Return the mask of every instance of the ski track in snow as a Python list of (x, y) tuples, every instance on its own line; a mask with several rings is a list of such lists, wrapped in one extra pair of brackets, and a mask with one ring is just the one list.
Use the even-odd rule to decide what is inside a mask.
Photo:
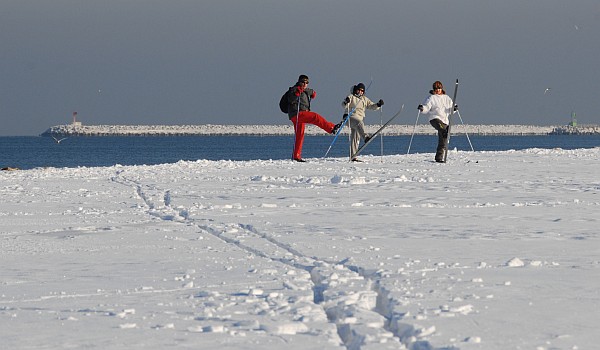
[[(534, 150), (494, 153), (451, 153), (452, 162), (442, 165), (431, 163), (428, 155), (390, 156), (382, 166), (377, 157), (365, 157), (366, 163), (348, 164), (345, 160), (323, 159), (304, 165), (281, 161), (229, 162), (195, 161), (162, 166), (101, 168), (90, 172), (94, 186), (88, 189), (77, 170), (35, 170), (19, 183), (3, 183), (0, 191), (18, 206), (0, 211), (0, 218), (29, 220), (43, 212), (51, 219), (63, 218), (60, 226), (29, 224), (26, 234), (14, 236), (2, 231), (3, 258), (20, 252), (34, 256), (80, 248), (93, 255), (95, 249), (120, 249), (117, 245), (105, 247), (66, 245), (46, 245), (51, 240), (77, 242), (93, 235), (119, 235), (131, 225), (149, 234), (164, 231), (164, 239), (175, 243), (188, 254), (221, 253), (204, 272), (191, 267), (171, 266), (161, 272), (176, 269), (186, 271), (174, 277), (124, 290), (101, 289), (94, 292), (49, 291), (44, 295), (29, 294), (15, 295), (3, 290), (1, 315), (17, 319), (19, 312), (54, 316), (61, 322), (75, 323), (79, 320), (96, 316), (101, 328), (128, 332), (141, 329), (174, 330), (190, 333), (211, 333), (211, 345), (247, 340), (269, 348), (261, 336), (279, 337), (284, 344), (303, 335), (312, 336), (310, 344), (325, 349), (403, 349), (416, 350), (483, 349), (490, 340), (480, 336), (477, 314), (498, 312), (493, 302), (502, 297), (515, 300), (501, 302), (516, 325), (521, 309), (543, 301), (524, 299), (509, 277), (516, 268), (523, 275), (550, 274), (561, 267), (557, 262), (528, 254), (493, 257), (495, 265), (482, 261), (443, 262), (453, 253), (435, 253), (450, 241), (456, 255), (462, 253), (460, 239), (478, 248), (479, 241), (493, 240), (496, 244), (522, 239), (523, 253), (539, 242), (593, 241), (598, 219), (593, 215), (577, 215), (578, 211), (597, 213), (600, 183), (592, 176), (597, 150)], [(415, 258), (394, 255), (392, 245), (406, 238), (437, 241), (428, 254), (415, 250)], [(544, 342), (536, 339), (537, 348), (568, 348), (573, 335), (552, 330)], [(250, 278), (225, 285), (206, 283), (202, 278), (220, 269), (225, 274), (231, 271)], [(539, 176), (518, 172), (494, 174), (496, 158), (526, 165)], [(107, 303), (73, 309), (68, 306), (71, 299), (109, 299), (118, 295), (119, 304)], [(30, 283), (36, 279), (12, 270), (2, 284), (5, 288)], [(127, 300), (150, 295), (170, 295), (149, 306), (127, 307)], [(581, 158), (588, 162), (584, 178), (571, 176), (567, 163)], [(595, 268), (581, 264), (585, 259), (573, 259), (569, 277)], [(458, 318), (468, 319), (474, 330), (454, 327)], [(220, 246), (195, 248), (197, 241), (220, 241)], [(243, 272), (244, 266), (236, 266), (244, 256), (256, 267)], [(73, 177), (75, 186), (61, 189), (61, 182)], [(90, 274), (103, 275), (103, 267), (89, 267)], [(329, 216), (343, 216), (345, 223), (329, 222)], [(564, 163), (556, 173), (552, 163), (558, 159)], [(43, 302), (53, 300), (59, 303), (46, 310)], [(318, 240), (327, 240), (327, 250), (319, 249)], [(97, 341), (77, 343), (103, 346), (99, 335)], [(54, 208), (65, 197), (74, 202)], [(570, 315), (562, 310), (553, 314), (566, 319)], [(51, 179), (41, 188), (35, 179)], [(296, 217), (278, 218), (279, 210)], [(293, 234), (301, 232), (304, 240), (295, 241)], [(503, 323), (492, 334), (504, 334)], [(448, 215), (448, 211), (460, 212), (459, 218)], [(64, 275), (59, 287), (71, 281)], [(161, 323), (150, 324), (157, 313)], [(394, 234), (381, 241), (377, 236)], [(369, 231), (367, 242), (361, 230)], [(355, 207), (356, 216), (346, 214)], [(135, 244), (141, 237), (128, 238)], [(178, 264), (195, 264), (188, 259)], [(471, 216), (477, 224), (468, 224)], [(140, 260), (152, 260), (150, 254)]]
[[(405, 316), (410, 313), (398, 306), (406, 305), (406, 297), (389, 291), (381, 280), (382, 271), (366, 269), (352, 264), (352, 260), (336, 261), (307, 256), (291, 246), (275, 239), (275, 233), (264, 233), (251, 224), (239, 223), (199, 223), (190, 213), (194, 210), (181, 206), (173, 207), (173, 197), (169, 189), (160, 189), (134, 183), (138, 194), (149, 208), (149, 213), (164, 220), (191, 223), (202, 230), (254, 255), (311, 273), (310, 286), (304, 288), (313, 290), (313, 302), (323, 309), (329, 321), (336, 326), (338, 335), (348, 349), (366, 348), (371, 344), (388, 344), (390, 348), (406, 347), (412, 349), (435, 349), (425, 338), (437, 332), (434, 326), (424, 328), (404, 321)], [(365, 184), (388, 185), (392, 183), (429, 183), (441, 191), (460, 196), (460, 190), (445, 186), (443, 176), (426, 174), (409, 178), (402, 175), (383, 180), (379, 173), (367, 171), (362, 175), (338, 176), (327, 178), (300, 175), (289, 177), (256, 176), (252, 181), (283, 186), (300, 184), (317, 187), (332, 183), (356, 186)], [(572, 205), (573, 201), (544, 200), (503, 203), (471, 203), (449, 202), (434, 195), (419, 206), (426, 208), (451, 209), (474, 208), (486, 209), (501, 206), (526, 207), (537, 206), (553, 208)], [(467, 300), (464, 305), (451, 307), (441, 302), (438, 310), (418, 311), (422, 316), (413, 316), (416, 320), (428, 318), (427, 313), (432, 313), (438, 317), (450, 318), (477, 312)], [(526, 191), (540, 187), (542, 180), (518, 183), (519, 179), (509, 179), (510, 186), (521, 186)], [(460, 269), (465, 267), (440, 264), (433, 269), (422, 271), (423, 276), (441, 269)], [(543, 183), (546, 188), (571, 186), (568, 182), (560, 181), (556, 183)], [(277, 208), (277, 204), (261, 203), (256, 207)], [(375, 203), (370, 206), (391, 207), (391, 203)], [(465, 342), (477, 342), (478, 336), (466, 337)], [(460, 297), (451, 296), (447, 297), (459, 303), (464, 301)], [(597, 206), (599, 203), (583, 203), (576, 200), (575, 204)], [(547, 264), (547, 262), (533, 261), (531, 266)], [(579, 191), (582, 184), (576, 184), (572, 187)], [(304, 327), (292, 327), (301, 333)], [(361, 201), (351, 206), (365, 206)], [(219, 209), (229, 209), (235, 207), (226, 205)], [(157, 205), (152, 198), (163, 200)], [(483, 282), (476, 278), (472, 282), (476, 284)], [(477, 295), (465, 297), (480, 299)], [(410, 294), (409, 288), (405, 288), (406, 294)]]
[[(203, 231), (254, 255), (310, 273), (311, 277), (309, 288), (313, 290), (313, 302), (322, 308), (329, 321), (337, 327), (337, 332), (346, 347), (351, 350), (364, 348), (370, 344), (377, 344), (379, 349), (398, 349), (403, 346), (408, 346), (412, 349), (433, 349), (432, 344), (419, 338), (429, 335), (433, 330), (418, 329), (401, 321), (389, 306), (397, 303), (379, 284), (377, 273), (368, 272), (356, 266), (306, 256), (292, 247), (275, 239), (273, 235), (261, 232), (251, 225), (242, 224), (230, 225), (222, 223), (200, 224), (190, 217), (188, 209), (180, 207), (173, 208), (170, 190), (162, 190), (152, 186), (147, 186), (123, 177), (116, 177), (114, 181), (134, 187), (137, 193), (147, 206), (149, 214), (158, 217), (163, 220), (194, 224)], [(278, 332), (288, 334), (307, 331), (308, 327), (302, 323), (285, 324)], [(288, 283), (286, 287), (293, 289), (298, 287)], [(161, 203), (155, 203), (154, 198), (163, 199)], [(253, 295), (257, 291), (248, 291), (249, 295)]]

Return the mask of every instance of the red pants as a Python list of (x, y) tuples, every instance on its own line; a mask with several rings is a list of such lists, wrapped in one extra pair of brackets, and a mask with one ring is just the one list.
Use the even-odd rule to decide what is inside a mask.
[[(293, 159), (301, 159), (302, 148), (304, 139), (305, 123), (315, 125), (322, 129), (328, 133), (332, 132), (335, 125), (324, 118), (320, 115), (314, 112), (308, 111), (300, 111), (299, 115), (295, 116), (290, 119), (294, 125), (295, 135), (295, 142), (293, 154)], [(297, 123), (299, 118), (299, 123)]]

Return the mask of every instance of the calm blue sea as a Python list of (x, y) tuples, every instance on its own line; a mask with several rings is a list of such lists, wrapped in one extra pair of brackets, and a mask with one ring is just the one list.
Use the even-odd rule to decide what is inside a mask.
[[(182, 160), (196, 160), (200, 159), (221, 160), (290, 159), (293, 141), (292, 136), (198, 136), (184, 137), (180, 136), (128, 137), (70, 137), (57, 144), (51, 137), (0, 137), (0, 168), (9, 167), (28, 169), (39, 167), (80, 167), (110, 166), (115, 164), (130, 165), (172, 163)], [(600, 147), (600, 135), (550, 135), (546, 136), (470, 136), (475, 151), (497, 151), (513, 149), (540, 148), (560, 148), (567, 149)], [(323, 156), (332, 140), (330, 136), (306, 136), (303, 151), (303, 158), (315, 158)], [(406, 154), (411, 136), (383, 136), (384, 155), (397, 154)], [(422, 136), (416, 135), (411, 146), (411, 153), (434, 153), (437, 141), (437, 136)], [(346, 136), (340, 136), (330, 153), (331, 157), (348, 157), (348, 140)], [(471, 150), (466, 137), (462, 135), (456, 135), (451, 140), (451, 148), (455, 147), (461, 150)], [(381, 155), (381, 142), (375, 139), (363, 153)]]

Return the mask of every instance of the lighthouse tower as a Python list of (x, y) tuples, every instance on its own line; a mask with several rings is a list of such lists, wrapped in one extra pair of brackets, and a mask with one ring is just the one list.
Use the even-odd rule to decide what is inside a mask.
[(570, 121), (569, 126), (575, 127), (577, 126), (576, 113), (573, 111), (571, 114), (571, 123)]
[(73, 112), (73, 120), (72, 125), (75, 126), (81, 126), (81, 122), (79, 122), (76, 120), (77, 114), (77, 112)]

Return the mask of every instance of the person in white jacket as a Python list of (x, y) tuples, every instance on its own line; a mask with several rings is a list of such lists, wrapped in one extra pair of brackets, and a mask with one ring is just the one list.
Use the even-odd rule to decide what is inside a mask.
[(433, 83), (433, 89), (429, 91), (430, 94), (418, 108), (422, 113), (430, 115), (430, 124), (438, 131), (438, 143), (435, 158), (435, 162), (444, 162), (444, 155), (446, 151), (446, 144), (448, 136), (449, 117), (453, 111), (456, 111), (458, 107), (454, 105), (452, 100), (446, 93), (440, 80)]
[[(369, 139), (371, 137), (365, 133), (364, 126), (365, 111), (368, 109), (373, 110), (378, 110), (385, 102), (381, 99), (376, 103), (372, 101), (364, 95), (365, 90), (365, 86), (363, 83), (359, 83), (353, 86), (351, 94), (346, 97), (342, 103), (342, 105), (345, 109), (344, 119), (348, 115), (350, 115), (349, 123), (351, 130), (350, 152), (351, 156), (356, 153), (361, 137), (366, 143)], [(358, 158), (352, 158), (352, 161), (358, 161)]]

